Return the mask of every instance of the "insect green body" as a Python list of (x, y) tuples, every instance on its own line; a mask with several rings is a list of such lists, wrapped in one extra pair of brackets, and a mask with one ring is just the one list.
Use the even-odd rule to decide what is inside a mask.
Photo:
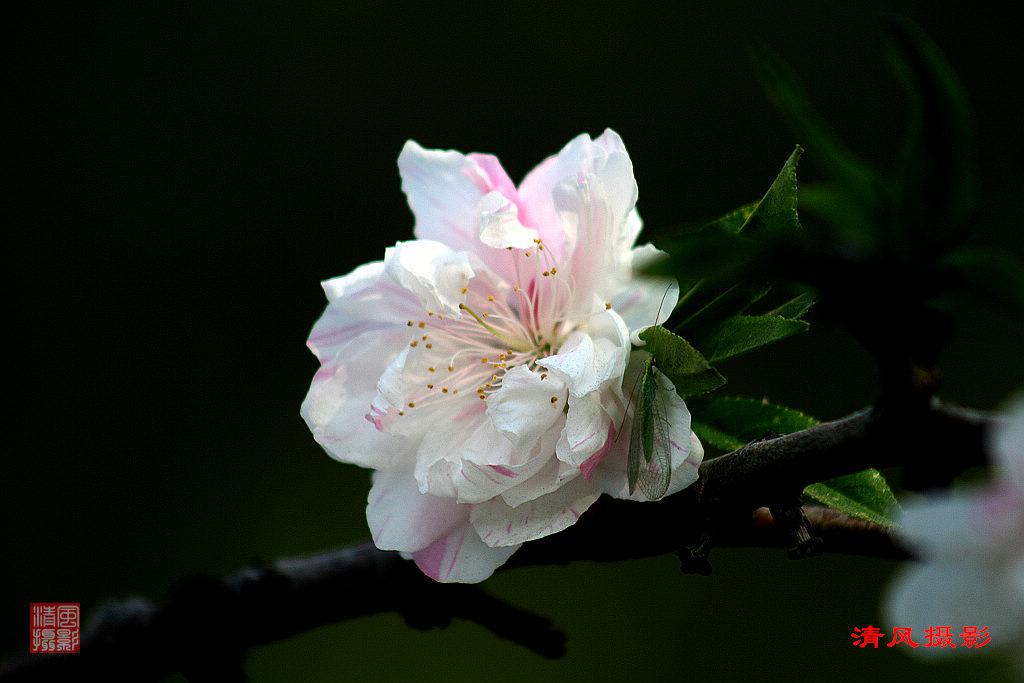
[(660, 388), (654, 365), (654, 358), (646, 358), (640, 377), (640, 388), (633, 421), (627, 469), (629, 490), (632, 494), (638, 486), (647, 498), (653, 500), (662, 497), (667, 491), (671, 476), (671, 453), (669, 437), (669, 428), (664, 401), (659, 394)]

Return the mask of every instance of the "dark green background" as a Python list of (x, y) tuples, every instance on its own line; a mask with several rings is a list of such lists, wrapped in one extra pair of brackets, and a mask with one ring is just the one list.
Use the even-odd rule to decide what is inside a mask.
[[(714, 215), (761, 196), (797, 140), (760, 92), (745, 57), (747, 45), (767, 43), (799, 69), (817, 105), (857, 150), (882, 165), (891, 157), (906, 107), (884, 58), (884, 13), (893, 12), (918, 20), (946, 51), (978, 110), (982, 195), (978, 242), (1017, 249), (1022, 176), (1021, 80), (1024, 64), (1016, 24), (978, 2), (805, 2), (640, 4), (567, 2), (450, 9), (442, 5), (207, 3), (38, 4), (9, 16), (9, 190), (7, 334), (19, 343), (9, 360), (8, 400), (16, 406), (0, 492), (0, 655), (26, 653), (29, 601), (79, 601), (87, 611), (106, 599), (137, 594), (157, 599), (182, 575), (227, 573), (254, 559), (305, 554), (364, 539), (367, 472), (331, 461), (312, 440), (297, 411), (317, 363), (303, 343), (324, 302), (318, 282), (381, 256), (385, 247), (412, 234), (395, 162), (403, 142), (498, 154), (515, 180), (578, 133), (615, 128), (633, 158), (647, 234)], [(254, 651), (246, 664), (253, 680), (638, 680), (962, 680), (964, 669), (925, 666), (889, 649), (863, 651), (850, 646), (852, 626), (881, 625), (877, 596), (895, 564), (831, 556), (792, 564), (777, 551), (715, 550), (711, 578), (680, 575), (672, 558), (611, 565), (584, 564), (501, 573), (487, 583), (496, 594), (552, 616), (570, 635), (568, 658), (544, 661), (465, 623), (434, 632), (411, 631), (393, 614), (341, 624)], [(766, 396), (828, 419), (869, 403), (875, 378), (867, 356), (838, 329), (818, 324), (812, 333), (724, 367), (732, 392)], [(994, 408), (1024, 377), (1020, 324), (979, 309), (962, 317), (962, 334), (947, 355), (947, 397)], [(808, 148), (801, 174), (814, 179), (816, 150)]]

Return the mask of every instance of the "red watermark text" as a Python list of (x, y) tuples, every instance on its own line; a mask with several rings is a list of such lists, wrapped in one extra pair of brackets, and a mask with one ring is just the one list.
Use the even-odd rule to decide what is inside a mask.
[[(910, 627), (894, 627), (887, 646), (907, 645), (912, 648), (922, 647), (975, 648), (982, 648), (991, 641), (987, 627), (965, 626), (959, 634), (950, 626), (930, 626), (924, 629), (923, 635), (918, 633), (919, 640), (915, 640)], [(853, 646), (865, 648), (870, 646), (877, 649), (880, 642), (886, 640), (887, 634), (875, 626), (870, 625), (865, 627), (855, 627), (850, 635), (853, 639)]]

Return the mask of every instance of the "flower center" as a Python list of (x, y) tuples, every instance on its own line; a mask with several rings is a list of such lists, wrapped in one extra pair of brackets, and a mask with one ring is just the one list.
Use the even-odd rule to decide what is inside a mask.
[(397, 416), (475, 394), (482, 402), (499, 389), (508, 370), (521, 365), (543, 372), (538, 360), (556, 353), (562, 342), (584, 318), (568, 316), (574, 290), (573, 277), (560, 271), (551, 251), (539, 238), (531, 249), (507, 248), (514, 275), (512, 283), (482, 274), (463, 287), (465, 302), (459, 305), (460, 317), (443, 316), (431, 310), (420, 321), (408, 320), (407, 325), (415, 330), (403, 373), (404, 403)]

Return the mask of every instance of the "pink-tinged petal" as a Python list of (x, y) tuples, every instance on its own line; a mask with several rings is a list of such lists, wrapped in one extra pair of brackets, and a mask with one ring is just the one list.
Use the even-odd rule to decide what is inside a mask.
[[(566, 242), (566, 235), (561, 223), (562, 219), (554, 199), (555, 188), (568, 177), (575, 181), (587, 175), (604, 176), (609, 157), (613, 155), (621, 159), (613, 164), (620, 164), (623, 159), (628, 163), (628, 156), (617, 134), (609, 130), (593, 142), (588, 135), (581, 135), (571, 141), (555, 156), (547, 159), (530, 172), (519, 186), (520, 216), (523, 224), (537, 229), (544, 241), (561, 260), (572, 253), (572, 248)], [(620, 188), (613, 188), (610, 194), (614, 203), (613, 212), (621, 213), (623, 218), (623, 231), (629, 233), (634, 240), (639, 228), (639, 220), (635, 215), (626, 219), (636, 198), (636, 186), (630, 165), (628, 177), (615, 177), (616, 181), (623, 181)], [(589, 236), (579, 236), (572, 244), (586, 243), (589, 250), (599, 248), (596, 243), (588, 242)], [(632, 246), (632, 240), (626, 248)]]
[(481, 243), (490, 247), (500, 249), (514, 248), (523, 249), (533, 247), (538, 236), (537, 230), (523, 226), (518, 219), (518, 208), (514, 203), (499, 192), (494, 191), (487, 194), (480, 200), (477, 209)]
[(518, 200), (518, 195), (515, 185), (505, 171), (496, 156), (477, 153), (466, 154), (467, 159), (475, 163), (486, 178), (486, 186), (489, 191), (495, 191), (512, 200)]
[(417, 565), (425, 574), (442, 583), (454, 582), (473, 583), (482, 581), (490, 577), (497, 568), (504, 564), (520, 546), (491, 547), (484, 543), (473, 528), (467, 525), (455, 529), (426, 548), (411, 555)]
[[(554, 441), (558, 438), (562, 422), (558, 421), (531, 445), (519, 446), (496, 431), (484, 414), (481, 419), (438, 429), (423, 436), (417, 456), (415, 474), (420, 490), (454, 498), (460, 503), (479, 503), (490, 499), (530, 479), (552, 457)], [(562, 411), (554, 411), (559, 417)]]
[(462, 460), (460, 470), (454, 480), (458, 502), (472, 504), (485, 502), (522, 482), (527, 480), (546, 463), (547, 458), (536, 457), (519, 466), (491, 465), (483, 465), (467, 460)]
[(465, 525), (468, 520), (468, 508), (457, 504), (453, 499), (436, 497), (420, 493), (410, 472), (404, 469), (375, 471), (373, 486), (368, 497), (367, 518), (375, 545), (382, 550), (395, 550), (414, 552), (424, 549), (456, 528)]
[(701, 442), (693, 431), (689, 431), (688, 434), (681, 434), (677, 432), (672, 435), (670, 444), (672, 451), (673, 468), (669, 487), (664, 495), (671, 495), (690, 486), (697, 481), (699, 473), (699, 467), (703, 459), (704, 451)]
[(387, 407), (399, 407), (404, 404), (405, 384), (403, 376), (411, 349), (408, 343), (403, 343), (400, 351), (380, 373), (376, 388), (380, 399), (381, 408), (386, 412)]
[(366, 417), (377, 395), (376, 382), (397, 350), (405, 345), (404, 332), (374, 332), (356, 339), (342, 349), (341, 355), (326, 362), (315, 375), (300, 411), (318, 443), (335, 459), (367, 467), (388, 467), (393, 460), (411, 452), (407, 442), (391, 434), (379, 431)]
[(580, 475), (554, 491), (513, 508), (500, 497), (472, 507), (470, 519), (479, 536), (487, 545), (494, 546), (516, 545), (552, 534), (571, 526), (601, 494), (600, 486), (588, 482)]
[(597, 467), (611, 451), (615, 441), (616, 432), (614, 423), (609, 420), (608, 431), (605, 441), (601, 448), (579, 466), (580, 471), (587, 482), (591, 481), (594, 471)]
[(543, 373), (533, 372), (525, 364), (511, 369), (504, 375), (500, 389), (486, 401), (488, 414), (494, 427), (512, 441), (516, 449), (530, 448), (560, 417), (565, 406), (566, 394), (565, 384), (556, 376), (548, 375), (542, 379)]
[(415, 235), (418, 239), (442, 242), (455, 251), (475, 251), (477, 242), (477, 231), (475, 223), (475, 208), (481, 197), (493, 189), (490, 176), (477, 162), (456, 151), (428, 150), (409, 140), (403, 148), (398, 161), (403, 191), (416, 218)]
[(398, 286), (385, 274), (383, 261), (363, 265), (346, 275), (322, 282), (329, 304), (311, 332), (307, 345), (323, 362), (328, 363), (339, 354), (344, 346), (360, 335), (380, 330), (394, 329), (403, 323), (403, 319), (422, 315), (419, 302), (407, 291)]
[(599, 393), (595, 391), (580, 397), (576, 397), (570, 394), (566, 425), (561, 438), (555, 448), (558, 459), (574, 467), (579, 467), (593, 455), (604, 447), (611, 420), (605, 412)]
[(504, 252), (482, 247), (479, 238), (480, 231), (478, 205), (481, 199), (494, 190), (514, 202), (518, 199), (514, 186), (494, 156), (473, 154), (467, 156), (455, 151), (427, 150), (410, 140), (404, 147), (398, 161), (404, 191), (416, 219), (414, 234), (418, 240), (431, 240), (444, 243), (454, 251), (476, 253), (489, 268), (502, 275), (508, 275), (510, 263)]
[(513, 468), (526, 463), (518, 460), (519, 454), (511, 441), (495, 430), (484, 412), (475, 417), (461, 423), (437, 424), (423, 435), (416, 454), (415, 474), (420, 490), (436, 495), (458, 498), (459, 502), (475, 502), (493, 497), (515, 483), (513, 478), (505, 477), (487, 467), (495, 465)]
[(560, 164), (558, 156), (550, 156), (529, 173), (518, 188), (521, 208), (520, 219), (524, 225), (535, 228), (544, 242), (553, 252), (560, 261), (565, 258), (565, 235), (561, 225), (561, 221), (553, 202), (553, 191), (556, 184), (572, 171), (565, 171), (565, 164)]
[[(989, 446), (994, 452), (994, 470), (990, 482), (966, 493), (957, 491), (930, 494), (905, 504), (896, 521), (895, 533), (905, 547), (911, 550), (921, 562), (906, 565), (895, 578), (885, 597), (887, 617), (923, 633), (927, 627), (940, 625), (988, 627), (991, 640), (988, 652), (1010, 654), (1024, 673), (1024, 500), (1024, 494), (1015, 478), (1020, 476), (1018, 459), (1024, 436), (1024, 415), (1017, 413), (991, 433)], [(971, 648), (923, 648), (913, 654), (930, 658), (961, 656), (974, 652)], [(953, 636), (958, 642), (960, 633), (954, 631)], [(1024, 414), (1024, 404), (1016, 408)]]
[[(629, 280), (632, 273), (631, 242), (626, 241), (631, 229), (626, 219), (628, 212), (620, 216), (609, 198), (609, 189), (599, 176), (581, 175), (576, 178), (566, 178), (555, 187), (555, 201), (567, 238), (567, 254), (579, 296), (598, 294), (601, 298), (615, 296)], [(626, 159), (610, 166), (619, 166), (618, 173), (632, 175)], [(607, 178), (611, 184), (624, 182), (624, 178)]]

